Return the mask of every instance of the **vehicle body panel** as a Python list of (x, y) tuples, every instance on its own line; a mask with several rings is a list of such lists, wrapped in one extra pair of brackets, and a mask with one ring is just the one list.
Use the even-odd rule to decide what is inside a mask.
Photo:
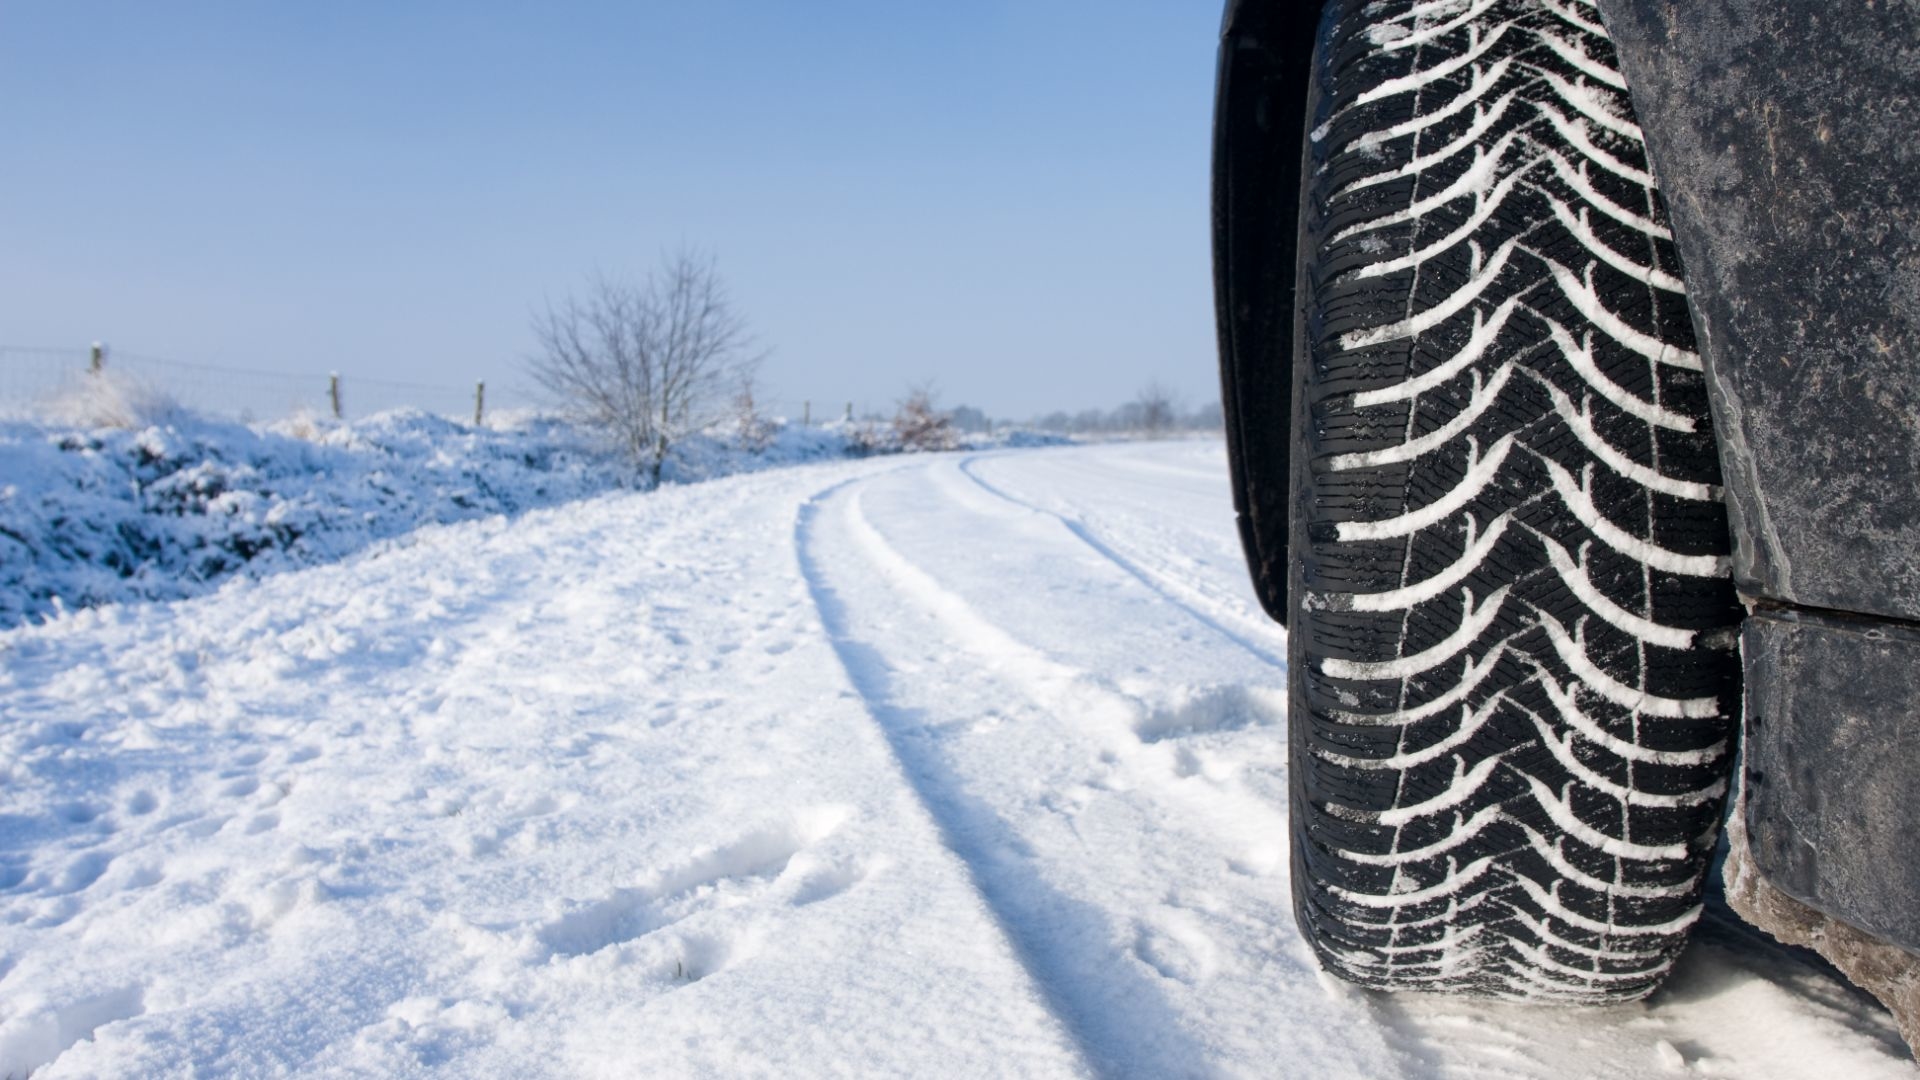
[(1911, 624), (1920, 619), (1920, 1), (1895, 0), (1877, 5), (1780, 4), (1766, 0), (1601, 0), (1671, 218), (1709, 383), (1732, 531), (1734, 582), (1757, 612), (1744, 630), (1746, 824), (1755, 864), (1772, 884), (1809, 905), (1912, 951), (1920, 947), (1920, 635)]
[(1747, 620), (1742, 635), (1747, 668), (1744, 756), (1746, 807), (1751, 855), (1770, 883), (1796, 899), (1908, 950), (1920, 950), (1920, 882), (1920, 831), (1915, 822), (1915, 780), (1920, 773), (1920, 631), (1875, 620), (1838, 618), (1783, 609), (1762, 612)]
[(1773, 0), (1602, 0), (1669, 211), (1710, 381), (1734, 535), (1735, 583), (1749, 598), (1920, 621), (1920, 210), (1920, 2), (1906, 0), (1870, 5), (1781, 4)]

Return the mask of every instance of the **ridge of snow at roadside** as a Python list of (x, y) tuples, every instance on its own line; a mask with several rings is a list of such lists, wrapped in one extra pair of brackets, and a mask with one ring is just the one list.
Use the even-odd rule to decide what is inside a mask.
[(1322, 977), (1293, 927), (1287, 881), (1284, 633), (1259, 612), (1241, 563), (1217, 440), (886, 458), (800, 466), (432, 526), (340, 561), (244, 581), (191, 600), (103, 606), (0, 632), (0, 1075), (413, 1075), (1558, 1077), (1912, 1075), (1890, 1020), (1823, 968), (1712, 915), (1668, 987), (1645, 1004), (1584, 1012), (1361, 992)]
[[(0, 422), (0, 628), (93, 604), (199, 596), (237, 575), (254, 576), (333, 561), (424, 526), (520, 512), (601, 493), (619, 486), (625, 470), (572, 426), (550, 417), (519, 414), (479, 429), (411, 409), (344, 423), (303, 418), (266, 425), (245, 425), (174, 411), (149, 422), (94, 428), (16, 420)], [(715, 469), (711, 451), (698, 462), (696, 472)]]
[[(581, 428), (554, 416), (524, 412), (501, 413), (483, 428), (412, 410), (396, 410), (348, 422), (305, 417), (251, 425), (203, 417), (174, 406), (129, 403), (122, 387), (108, 383), (60, 415), (112, 417), (112, 426), (0, 418), (0, 629), (93, 604), (200, 596), (236, 576), (253, 577), (333, 561), (428, 525), (514, 514), (636, 485), (637, 473)], [(803, 462), (900, 451), (889, 427), (842, 423), (808, 426), (766, 419), (745, 430), (727, 423), (677, 442), (663, 466), (662, 482), (682, 483)], [(1019, 431), (976, 440), (1044, 441), (1048, 437)]]

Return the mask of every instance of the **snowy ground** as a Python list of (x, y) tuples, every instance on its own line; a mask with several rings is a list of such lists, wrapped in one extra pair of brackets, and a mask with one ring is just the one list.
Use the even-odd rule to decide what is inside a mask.
[(1282, 634), (1257, 613), (1237, 553), (1217, 441), (893, 458), (798, 467), (422, 530), (336, 564), (232, 583), (201, 599), (99, 608), (0, 633), (0, 1077), (234, 1073), (517, 1075), (1567, 1077), (1912, 1077), (1912, 1066), (1885, 1016), (1821, 968), (1715, 916), (1668, 989), (1644, 1005), (1594, 1012), (1365, 995), (1319, 978), (1287, 912)]
[[(643, 483), (587, 432), (554, 416), (525, 412), (498, 415), (482, 428), (409, 409), (345, 422), (301, 416), (269, 424), (244, 424), (199, 416), (172, 405), (140, 405), (108, 382), (49, 410), (57, 419), (0, 419), (0, 630), (45, 617), (64, 608), (202, 595), (235, 574), (254, 577), (330, 561), (423, 526), (509, 515)], [(767, 421), (750, 438), (730, 424), (681, 440), (664, 465), (663, 480), (675, 483), (855, 454), (858, 427), (842, 424), (806, 426)], [(881, 453), (900, 450), (880, 433), (869, 439)]]

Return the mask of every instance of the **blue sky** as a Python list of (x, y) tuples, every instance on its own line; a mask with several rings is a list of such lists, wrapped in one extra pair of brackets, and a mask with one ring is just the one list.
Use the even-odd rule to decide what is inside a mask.
[(672, 4), (341, 3), (113, 4), (0, 1), (0, 344), (48, 346), (106, 340), (117, 348), (208, 364), (507, 387), (520, 382), (531, 310), (579, 288), (591, 272), (636, 276), (681, 245), (711, 251), (770, 355), (762, 379), (771, 397), (888, 405), (913, 383), (933, 379), (947, 404), (972, 403), (1005, 416), (1117, 403), (1158, 378), (1196, 404), (1215, 397), (1206, 211), (1216, 6), (1186, 2), (869, 3), (726, 0)]

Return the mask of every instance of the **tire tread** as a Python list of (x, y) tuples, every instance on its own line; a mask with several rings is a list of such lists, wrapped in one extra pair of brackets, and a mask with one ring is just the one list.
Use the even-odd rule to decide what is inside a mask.
[[(1599, 13), (1584, 0), (1335, 0), (1317, 53), (1301, 244), (1306, 310), (1296, 453), (1292, 645), (1296, 912), (1324, 963), (1347, 979), (1382, 989), (1444, 989), (1533, 1000), (1619, 1001), (1650, 993), (1685, 943), (1722, 806), (1739, 672), (1730, 632), (1740, 613), (1725, 570), (1728, 539), (1706, 393), (1671, 236)], [(1450, 585), (1397, 605), (1378, 597), (1439, 579)]]

